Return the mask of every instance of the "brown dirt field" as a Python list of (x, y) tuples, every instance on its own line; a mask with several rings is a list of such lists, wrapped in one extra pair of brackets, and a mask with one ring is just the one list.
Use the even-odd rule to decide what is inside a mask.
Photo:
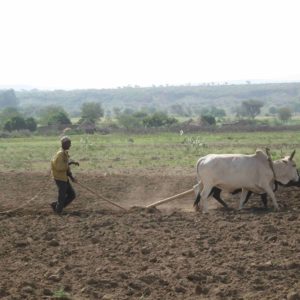
[(248, 202), (245, 211), (237, 211), (238, 197), (225, 200), (234, 210), (225, 211), (212, 199), (210, 214), (195, 213), (192, 208), (193, 194), (154, 209), (141, 208), (147, 204), (190, 189), (195, 182), (194, 176), (185, 171), (161, 172), (150, 171), (121, 173), (117, 174), (87, 173), (77, 174), (80, 182), (129, 210), (124, 212), (112, 207), (74, 183), (78, 196), (60, 217), (51, 211), (49, 204), (56, 196), (56, 186), (45, 175), (37, 173), (0, 173), (0, 211), (18, 207), (31, 198), (42, 188), (43, 192), (38, 198), (19, 210), (0, 215), (0, 299), (64, 299), (57, 291), (62, 290), (69, 294), (69, 299), (290, 299), (300, 299), (300, 198), (300, 191), (295, 188), (285, 188), (277, 192), (278, 202), (282, 205), (281, 212), (264, 211), (258, 198), (254, 197)]

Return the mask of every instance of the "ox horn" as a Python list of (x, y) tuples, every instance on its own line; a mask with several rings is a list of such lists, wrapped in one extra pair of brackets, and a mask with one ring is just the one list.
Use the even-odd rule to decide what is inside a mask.
[(296, 150), (294, 150), (291, 155), (290, 154), (289, 160), (292, 160), (295, 154)]

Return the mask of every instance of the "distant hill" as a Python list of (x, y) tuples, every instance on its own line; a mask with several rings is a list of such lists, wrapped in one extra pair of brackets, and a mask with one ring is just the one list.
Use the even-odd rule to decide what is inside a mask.
[(72, 115), (76, 115), (80, 110), (81, 105), (85, 102), (90, 101), (100, 102), (106, 112), (111, 111), (115, 108), (119, 108), (123, 109), (127, 108), (136, 110), (143, 109), (172, 111), (172, 107), (179, 106), (190, 114), (196, 114), (204, 108), (208, 108), (212, 106), (225, 109), (229, 115), (235, 107), (241, 104), (242, 101), (252, 99), (263, 102), (265, 111), (272, 106), (278, 107), (285, 106), (289, 106), (294, 109), (300, 105), (300, 83), (275, 83), (253, 84), (241, 84), (185, 86), (180, 86), (138, 87), (127, 87), (115, 89), (103, 89), (73, 90), (69, 91), (63, 90), (46, 91), (44, 90), (19, 90), (15, 92), (21, 107), (26, 108), (50, 105), (61, 105)]

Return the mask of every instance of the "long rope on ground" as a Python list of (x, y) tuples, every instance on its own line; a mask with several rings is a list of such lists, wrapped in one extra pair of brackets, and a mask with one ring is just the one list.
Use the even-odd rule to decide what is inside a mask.
[(26, 201), (21, 205), (16, 208), (11, 209), (3, 211), (0, 212), (0, 214), (7, 214), (18, 210), (22, 208), (27, 205), (33, 201), (42, 194), (45, 190), (46, 189), (47, 189), (51, 182), (52, 181), (48, 180), (48, 183), (41, 188), (34, 196), (27, 201)]
[(82, 184), (78, 182), (76, 182), (77, 184), (78, 185), (85, 189), (91, 193), (95, 195), (105, 201), (111, 204), (112, 205), (117, 207), (121, 209), (126, 211), (127, 210), (123, 207), (117, 204), (106, 198), (100, 194), (99, 194), (87, 186)]

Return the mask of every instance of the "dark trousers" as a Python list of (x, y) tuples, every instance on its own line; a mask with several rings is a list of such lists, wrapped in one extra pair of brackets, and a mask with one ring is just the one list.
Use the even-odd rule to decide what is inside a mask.
[(74, 190), (72, 186), (69, 181), (65, 182), (66, 181), (55, 180), (56, 184), (58, 188), (58, 200), (56, 203), (56, 211), (57, 213), (61, 213), (63, 209), (64, 208), (68, 205), (75, 199), (76, 195)]

